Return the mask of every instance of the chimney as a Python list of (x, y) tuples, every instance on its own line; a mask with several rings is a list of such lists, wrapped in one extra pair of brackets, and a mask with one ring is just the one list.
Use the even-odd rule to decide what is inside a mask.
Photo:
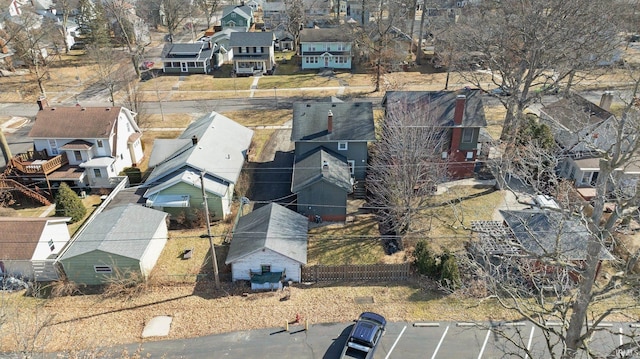
[(333, 121), (333, 114), (331, 110), (328, 111), (327, 124), (327, 131), (328, 133), (332, 133)]
[(46, 98), (47, 97), (39, 97), (37, 101), (38, 106), (40, 111), (44, 110), (48, 105)]
[(457, 126), (461, 125), (463, 120), (464, 111), (465, 107), (466, 97), (465, 95), (457, 95), (455, 104), (454, 117), (454, 125)]
[(193, 135), (191, 139), (192, 141), (192, 145), (196, 145), (198, 142), (198, 137), (195, 135)]
[(602, 95), (599, 106), (600, 107), (606, 111), (610, 111), (613, 99), (613, 93), (609, 91), (605, 91)]

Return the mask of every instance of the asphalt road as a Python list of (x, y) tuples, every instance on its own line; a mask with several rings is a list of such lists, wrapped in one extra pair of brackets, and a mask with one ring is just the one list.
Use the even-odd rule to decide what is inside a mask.
[[(442, 359), (487, 358), (526, 358), (524, 347), (529, 348), (532, 358), (550, 358), (542, 332), (528, 323), (493, 323), (493, 330), (489, 328), (489, 324), (477, 325), (473, 323), (420, 323), (431, 325), (419, 327), (416, 323), (399, 322), (389, 324), (375, 354), (374, 359), (384, 359), (399, 358), (405, 359), (420, 358)], [(160, 358), (276, 358), (323, 359), (338, 358), (352, 325), (351, 323), (310, 325), (308, 331), (304, 331), (304, 325), (290, 325), (289, 332), (279, 328), (237, 332), (182, 340), (149, 341), (144, 343), (104, 349), (107, 357), (117, 358), (125, 348), (130, 353), (135, 353), (138, 349), (141, 357)], [(640, 358), (636, 354), (624, 356), (622, 351), (616, 351), (617, 347), (632, 340), (628, 336), (640, 339), (635, 333), (635, 324), (621, 323), (603, 323), (592, 339), (590, 347), (604, 359), (613, 354), (612, 358)], [(505, 336), (521, 344), (521, 349), (509, 341)], [(504, 335), (496, 333), (504, 331)]]

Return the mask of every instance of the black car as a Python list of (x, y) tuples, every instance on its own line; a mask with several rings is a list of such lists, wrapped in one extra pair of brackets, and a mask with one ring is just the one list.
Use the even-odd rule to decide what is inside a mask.
[(385, 330), (386, 324), (386, 319), (381, 315), (371, 312), (363, 312), (359, 317), (349, 335), (346, 342), (340, 358), (361, 358), (368, 359), (372, 358), (379, 342)]
[(71, 45), (70, 50), (81, 50), (86, 49), (86, 45), (84, 42), (80, 41), (73, 42), (75, 43)]

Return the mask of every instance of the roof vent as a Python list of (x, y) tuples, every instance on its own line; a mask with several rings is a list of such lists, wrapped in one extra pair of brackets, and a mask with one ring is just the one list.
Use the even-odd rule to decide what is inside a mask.
[(311, 107), (311, 104), (307, 103), (306, 106), (307, 107)]
[(109, 111), (111, 110), (111, 108), (107, 108), (104, 110)]
[(51, 107), (51, 111), (55, 111), (57, 109), (55, 107)]
[(230, 159), (230, 154), (227, 154), (226, 157), (226, 159)]
[(327, 161), (325, 161), (327, 160), (323, 161), (322, 169), (325, 170), (327, 170), (329, 167), (329, 165)]
[(82, 106), (81, 111), (85, 111), (86, 109), (87, 108), (83, 107)]

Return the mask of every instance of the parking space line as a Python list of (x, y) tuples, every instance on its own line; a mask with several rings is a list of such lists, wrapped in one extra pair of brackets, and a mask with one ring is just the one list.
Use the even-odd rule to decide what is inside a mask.
[(403, 334), (407, 327), (406, 325), (405, 325), (400, 333), (393, 344), (385, 358), (386, 359), (388, 359), (391, 354), (393, 351), (400, 338)]
[(435, 359), (436, 356), (439, 349), (442, 344), (445, 337), (448, 331), (449, 327), (449, 325), (448, 324), (444, 331), (440, 340), (437, 345), (431, 358), (431, 359)]
[(531, 331), (527, 345), (527, 347), (526, 347), (528, 352), (527, 355), (527, 357), (531, 358), (530, 354), (529, 353), (531, 349), (532, 342), (535, 329), (535, 326), (533, 325), (532, 324)]
[(488, 329), (487, 332), (487, 336), (486, 334), (485, 339), (479, 354), (478, 357), (478, 359), (481, 359), (484, 351), (486, 347), (489, 337), (491, 333), (491, 329)]

